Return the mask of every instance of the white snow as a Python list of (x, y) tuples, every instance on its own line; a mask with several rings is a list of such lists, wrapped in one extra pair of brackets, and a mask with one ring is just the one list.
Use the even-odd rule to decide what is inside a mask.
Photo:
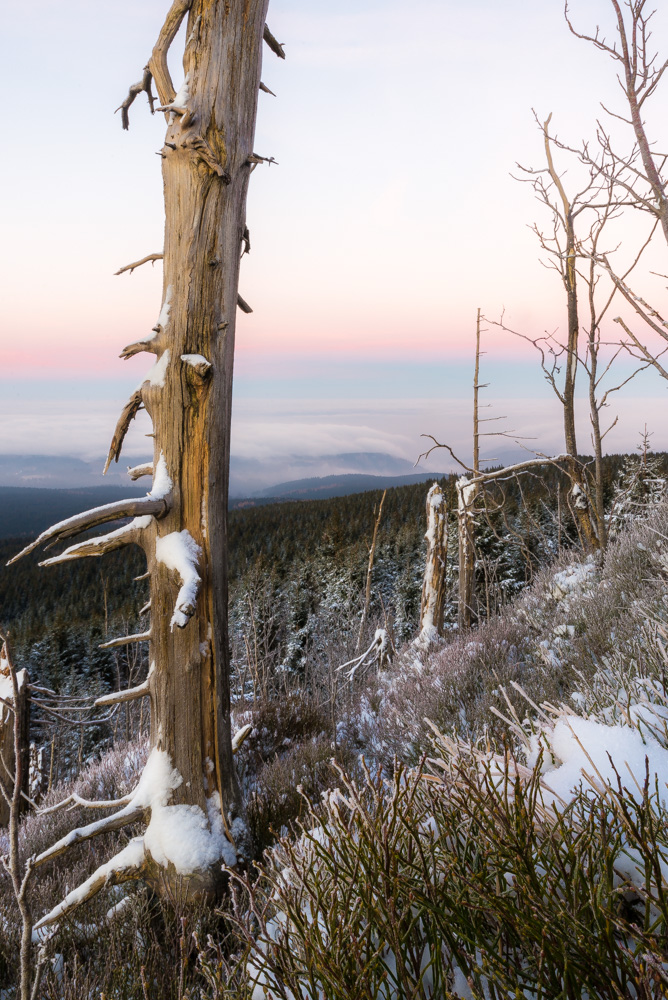
[(190, 79), (190, 73), (188, 72), (176, 95), (171, 103), (175, 107), (185, 107), (190, 97), (189, 85)]
[(668, 751), (651, 735), (644, 735), (636, 728), (622, 724), (610, 726), (594, 720), (573, 715), (565, 715), (558, 719), (553, 728), (531, 737), (531, 752), (528, 758), (529, 766), (535, 767), (540, 739), (547, 744), (556, 764), (544, 766), (545, 784), (543, 800), (546, 805), (558, 807), (559, 801), (570, 801), (576, 788), (581, 784), (586, 789), (601, 791), (608, 787), (617, 788), (616, 770), (631, 795), (635, 797), (645, 781), (646, 759), (650, 770), (650, 787), (654, 789), (654, 778), (658, 779), (660, 803), (668, 807)]
[(458, 496), (458, 504), (460, 512), (467, 511), (471, 516), (471, 508), (476, 496), (478, 489), (478, 484), (469, 480), (467, 476), (462, 476), (457, 480), (456, 485)]
[(201, 366), (210, 367), (210, 363), (202, 354), (181, 354), (181, 360), (188, 364), (192, 365), (194, 367)]
[(173, 490), (173, 483), (169, 475), (163, 453), (161, 452), (154, 474), (152, 487), (149, 496), (155, 499), (163, 499)]
[(164, 330), (167, 327), (169, 320), (171, 308), (171, 301), (173, 290), (173, 285), (168, 285), (165, 296), (157, 322)]
[[(225, 833), (218, 792), (214, 793), (207, 801), (208, 818), (197, 805), (169, 805), (173, 793), (183, 782), (182, 776), (173, 766), (168, 752), (153, 748), (130, 802), (115, 815), (139, 815), (150, 810), (150, 821), (143, 837), (134, 838), (123, 850), (99, 868), (81, 885), (68, 894), (63, 901), (34, 925), (33, 942), (42, 943), (52, 934), (45, 927), (58, 921), (65, 912), (85, 901), (93, 887), (102, 888), (106, 880), (123, 871), (141, 866), (147, 854), (163, 867), (173, 864), (179, 874), (187, 874), (206, 869), (218, 863), (231, 867), (236, 864), (236, 851)], [(103, 819), (78, 830), (70, 831), (55, 847), (66, 846), (92, 834), (97, 827), (102, 827), (108, 820)], [(110, 918), (125, 907), (127, 901), (123, 900), (107, 913)]]
[(201, 548), (194, 540), (188, 530), (177, 531), (156, 539), (155, 557), (170, 569), (177, 572), (181, 580), (181, 584), (171, 622), (172, 630), (175, 625), (181, 628), (185, 627), (194, 610), (201, 582), (198, 570), (198, 561), (202, 552)]
[[(13, 703), (13, 687), (11, 677), (9, 674), (9, 663), (0, 657), (0, 698), (11, 704)], [(3, 723), (9, 719), (11, 711), (9, 707), (0, 702), (0, 723)], [(26, 673), (24, 669), (17, 672), (17, 683), (20, 690), (25, 682)]]
[(550, 587), (551, 594), (558, 602), (571, 595), (584, 591), (593, 585), (597, 570), (596, 563), (590, 557), (584, 563), (573, 563), (553, 576)]
[(167, 369), (170, 358), (170, 352), (167, 348), (160, 357), (147, 373), (142, 381), (137, 388), (139, 388), (148, 381), (152, 385), (159, 387), (164, 387)]
[(171, 301), (173, 286), (169, 285), (166, 291), (165, 296), (155, 328), (141, 340), (142, 343), (150, 343), (156, 336), (158, 332), (157, 327), (160, 326), (164, 331), (168, 325), (171, 307)]
[(229, 867), (236, 865), (236, 853), (225, 833), (218, 792), (207, 799), (208, 818), (198, 805), (169, 805), (172, 794), (183, 782), (181, 775), (172, 766), (169, 754), (155, 748), (150, 755), (133, 800), (151, 809), (151, 819), (144, 836), (145, 849), (157, 863), (164, 867), (172, 863), (180, 875), (207, 869), (221, 860)]
[(125, 848), (96, 870), (86, 881), (66, 895), (62, 901), (33, 926), (32, 939), (34, 943), (41, 943), (50, 935), (44, 933), (44, 928), (48, 925), (58, 921), (65, 911), (84, 902), (93, 888), (101, 881), (103, 885), (106, 880), (114, 875), (141, 866), (145, 856), (143, 837), (139, 837), (131, 840)]

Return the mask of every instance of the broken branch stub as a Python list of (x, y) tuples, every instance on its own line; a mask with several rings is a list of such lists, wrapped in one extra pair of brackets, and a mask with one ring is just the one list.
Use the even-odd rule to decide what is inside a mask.
[(129, 428), (130, 424), (143, 404), (142, 393), (142, 389), (138, 387), (126, 403), (122, 411), (116, 426), (110, 447), (109, 453), (102, 474), (106, 474), (112, 461), (118, 462), (125, 437)]

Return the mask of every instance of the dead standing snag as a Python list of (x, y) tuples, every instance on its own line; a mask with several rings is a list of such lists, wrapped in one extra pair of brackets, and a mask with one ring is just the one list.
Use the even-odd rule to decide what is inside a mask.
[[(175, 0), (156, 41), (141, 87), (133, 87), (123, 107), (125, 125), (132, 96), (154, 84), (168, 126), (162, 155), (165, 207), (163, 302), (153, 334), (125, 349), (124, 356), (147, 351), (156, 361), (125, 407), (114, 436), (107, 464), (119, 457), (127, 428), (142, 406), (153, 422), (154, 457), (152, 471), (154, 484), (142, 508), (127, 507), (134, 520), (107, 535), (75, 544), (48, 564), (98, 554), (132, 542), (145, 552), (150, 581), (150, 669), (147, 692), (151, 707), (151, 755), (135, 798), (110, 820), (113, 824), (143, 816), (148, 829), (42, 920), (42, 924), (55, 922), (106, 885), (141, 876), (162, 892), (171, 892), (176, 879), (187, 878), (193, 895), (216, 896), (225, 881), (223, 869), (247, 855), (249, 846), (243, 804), (234, 771), (229, 702), (227, 600), (227, 511), (232, 375), (240, 257), (246, 231), (245, 206), (253, 154), (263, 39), (277, 51), (265, 23), (268, 0)], [(166, 53), (187, 16), (184, 79), (177, 94), (169, 73)], [(82, 522), (59, 525), (54, 534), (61, 537), (103, 520), (93, 512)], [(84, 835), (95, 836), (104, 823)]]

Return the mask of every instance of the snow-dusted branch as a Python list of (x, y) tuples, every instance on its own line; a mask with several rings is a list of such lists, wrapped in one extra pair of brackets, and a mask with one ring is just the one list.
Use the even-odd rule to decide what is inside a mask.
[[(110, 693), (99, 698), (94, 702), (95, 706), (100, 707), (116, 704), (138, 699), (149, 695), (150, 691), (150, 682), (148, 677), (142, 684), (132, 688)], [(146, 637), (150, 636), (149, 632)]]
[(59, 541), (98, 526), (104, 523), (129, 517), (140, 517), (148, 514), (160, 519), (167, 511), (168, 505), (165, 498), (148, 497), (118, 501), (92, 509), (57, 523), (42, 533), (31, 543), (10, 560), (7, 565), (11, 565), (24, 556), (43, 546), (48, 548)]
[(253, 728), (251, 724), (246, 724), (233, 735), (232, 742), (232, 750), (233, 754), (237, 753), (248, 736), (251, 732)]
[(132, 420), (143, 404), (142, 393), (142, 389), (138, 387), (126, 403), (118, 420), (112, 439), (108, 456), (103, 471), (105, 475), (111, 464), (112, 460), (118, 462), (122, 447), (123, 442)]
[(127, 473), (130, 479), (133, 481), (148, 475), (153, 475), (153, 463), (149, 462), (134, 467), (128, 468)]
[(348, 667), (351, 667), (346, 676), (348, 680), (352, 680), (360, 667), (375, 658), (381, 667), (386, 660), (388, 655), (388, 635), (385, 629), (380, 628), (376, 630), (372, 644), (359, 656), (343, 664), (336, 668), (337, 673)]
[(144, 815), (145, 807), (142, 801), (137, 799), (133, 794), (122, 809), (112, 815), (71, 831), (34, 859), (34, 866), (38, 867), (50, 860), (63, 854), (72, 847), (80, 843), (108, 832), (119, 830), (138, 820)]
[(37, 809), (37, 815), (47, 815), (68, 808), (80, 807), (88, 809), (107, 809), (122, 807), (130, 803), (133, 796), (133, 792), (119, 799), (113, 800), (89, 800), (82, 797), (76, 793), (72, 793), (68, 797), (53, 805), (53, 806)]
[(64, 900), (38, 921), (34, 927), (34, 933), (40, 941), (39, 930), (60, 921), (78, 907), (93, 897), (101, 890), (140, 877), (145, 858), (145, 854), (143, 838), (139, 837), (133, 839), (122, 851), (100, 867), (80, 886), (71, 891)]
[[(140, 633), (137, 633), (118, 637), (101, 644), (99, 648), (106, 649), (115, 648), (135, 643), (149, 641), (151, 637), (151, 630)], [(99, 699), (95, 704), (100, 704)]]
[(154, 521), (151, 515), (134, 518), (132, 522), (102, 536), (81, 542), (69, 547), (61, 554), (43, 561), (38, 565), (43, 566), (54, 565), (80, 558), (100, 556), (123, 546), (131, 544), (141, 544), (143, 531)]

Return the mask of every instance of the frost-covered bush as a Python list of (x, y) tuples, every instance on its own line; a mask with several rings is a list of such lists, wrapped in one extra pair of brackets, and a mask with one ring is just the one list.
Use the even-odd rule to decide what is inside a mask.
[(220, 974), (215, 995), (260, 1000), (320, 1000), (453, 997), (498, 1000), (519, 996), (531, 998), (638, 998), (644, 1000), (665, 995), (668, 984), (666, 941), (668, 926), (668, 817), (665, 787), (668, 771), (667, 745), (633, 725), (608, 725), (561, 712), (536, 721), (533, 735), (524, 732), (525, 755), (462, 744), (439, 735), (434, 742), (434, 757), (410, 773), (398, 768), (390, 782), (369, 773), (360, 786), (341, 774), (338, 791), (328, 794), (298, 839), (285, 839), (269, 854), (256, 884), (245, 879), (237, 896), (236, 918), (245, 948), (235, 967)]
[(426, 655), (408, 646), (401, 651), (391, 670), (369, 678), (360, 696), (355, 722), (366, 752), (390, 771), (395, 757), (414, 765), (428, 746), (429, 731), (424, 718), (430, 718), (445, 732), (473, 738), (501, 733), (494, 709), (503, 709), (502, 686), (522, 715), (528, 706), (511, 686), (519, 683), (535, 703), (547, 700), (556, 704), (569, 699), (572, 691), (587, 684), (611, 662), (623, 662), (626, 674), (657, 673), (657, 647), (651, 620), (668, 625), (668, 506), (664, 503), (613, 541), (603, 557), (584, 560), (564, 551), (553, 564), (537, 573), (531, 586), (499, 614), (470, 633), (449, 635), (445, 644)]

